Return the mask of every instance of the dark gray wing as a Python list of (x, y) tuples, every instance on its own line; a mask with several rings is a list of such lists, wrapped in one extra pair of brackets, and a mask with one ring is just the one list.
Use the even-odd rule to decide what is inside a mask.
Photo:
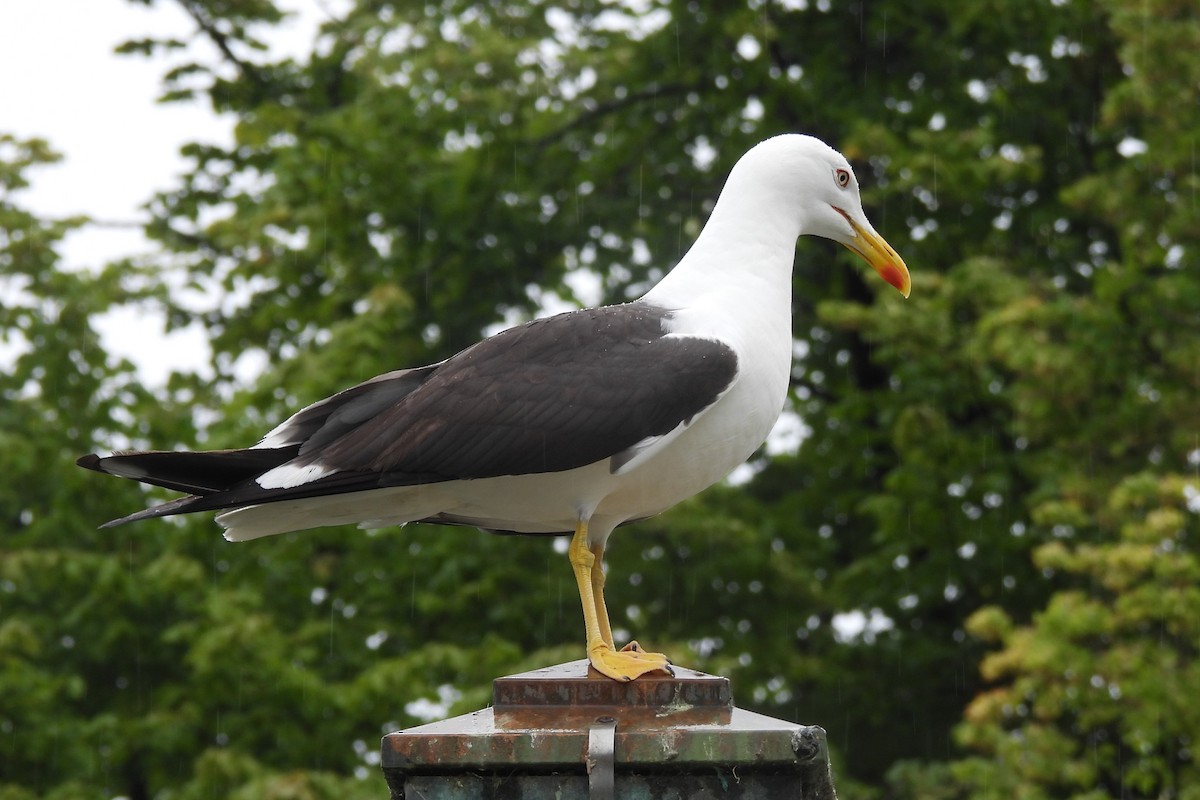
[[(729, 346), (715, 339), (668, 334), (669, 311), (637, 302), (625, 305), (569, 312), (511, 329), (478, 343), (441, 364), (389, 373), (309, 406), (272, 431), (257, 448), (221, 453), (144, 453), (80, 459), (80, 466), (196, 493), (114, 522), (429, 482), (562, 471), (609, 459), (613, 469), (619, 469), (637, 443), (669, 434), (714, 404), (737, 377), (737, 356)], [(189, 463), (204, 474), (189, 480)]]
[(296, 413), (265, 436), (258, 448), (276, 448), (299, 446), (298, 453), (302, 455), (332, 442), (394, 405), (422, 384), (440, 364), (394, 371), (378, 376), (311, 405)]
[(569, 312), (509, 330), (473, 346), (438, 366), (417, 389), (340, 438), (302, 453), (288, 468), (314, 467), (313, 474), (366, 473), (382, 477), (385, 486), (431, 479), (465, 479), (569, 470), (613, 457), (647, 438), (665, 435), (711, 406), (735, 380), (738, 359), (731, 348), (718, 340), (666, 334), (669, 312), (641, 303)]

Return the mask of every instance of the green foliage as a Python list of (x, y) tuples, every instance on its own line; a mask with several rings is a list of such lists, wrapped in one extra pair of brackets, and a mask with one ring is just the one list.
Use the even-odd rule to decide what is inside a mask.
[[(232, 146), (188, 145), (192, 170), (149, 202), (159, 257), (67, 272), (56, 261), (61, 238), (86, 220), (38, 220), (16, 204), (30, 170), (55, 158), (44, 143), (0, 138), (0, 340), (6, 359), (0, 386), (0, 797), (366, 797), (382, 790), (372, 759), (381, 732), (485, 705), (492, 676), (580, 657), (577, 597), (564, 557), (549, 541), (422, 526), (374, 533), (333, 529), (228, 546), (207, 518), (97, 532), (94, 525), (164, 495), (74, 470), (73, 457), (98, 447), (246, 445), (298, 406), (379, 372), (442, 358), (494, 326), (576, 298), (587, 273), (608, 302), (636, 296), (688, 247), (733, 160), (754, 141), (790, 129), (819, 134), (856, 160), (871, 218), (911, 266), (915, 287), (907, 302), (829, 245), (802, 242), (794, 275), (797, 358), (790, 408), (804, 424), (803, 442), (764, 450), (748, 485), (718, 488), (613, 538), (609, 592), (615, 627), (686, 664), (731, 676), (739, 705), (828, 728), (844, 793), (867, 797), (1195, 797), (1196, 692), (1200, 309), (1195, 131), (1200, 130), (1200, 24), (1189, 6), (1169, 0), (1039, 3), (757, 3), (714, 9), (680, 2), (430, 3), (354, 2), (326, 22), (309, 58), (272, 61), (262, 33), (283, 18), (272, 2), (181, 1), (217, 57), (187, 62), (182, 41), (130, 41), (125, 53), (178, 53), (163, 100), (201, 99), (237, 120)], [(200, 322), (213, 342), (212, 377), (179, 373), (152, 390), (102, 348), (95, 324), (108, 310), (151, 305), (166, 310), (171, 327)], [(257, 353), (270, 365), (248, 385), (235, 379)]]
[(1079, 588), (1060, 591), (1028, 626), (1016, 626), (1001, 608), (981, 609), (968, 622), (973, 634), (1003, 647), (982, 661), (983, 675), (1001, 685), (974, 698), (957, 737), (964, 744), (987, 755), (955, 764), (956, 775), (979, 798), (1017, 795), (1035, 797), (1192, 797), (1200, 783), (1200, 772), (1190, 751), (1200, 720), (1193, 704), (1178, 701), (1200, 692), (1200, 622), (1200, 560), (1196, 556), (1196, 487), (1186, 477), (1146, 473), (1128, 477), (1114, 490), (1100, 516), (1098, 543), (1053, 541), (1038, 548), (1034, 559), (1043, 570), (1072, 577)]

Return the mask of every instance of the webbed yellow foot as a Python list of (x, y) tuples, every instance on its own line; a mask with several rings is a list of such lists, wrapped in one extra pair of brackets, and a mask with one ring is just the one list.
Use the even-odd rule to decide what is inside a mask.
[(631, 681), (645, 674), (656, 671), (664, 671), (673, 676), (674, 674), (669, 662), (662, 654), (644, 652), (635, 643), (631, 643), (635, 650), (629, 646), (619, 651), (615, 650), (603, 641), (590, 645), (588, 652), (588, 657), (592, 667), (605, 676), (620, 681)]

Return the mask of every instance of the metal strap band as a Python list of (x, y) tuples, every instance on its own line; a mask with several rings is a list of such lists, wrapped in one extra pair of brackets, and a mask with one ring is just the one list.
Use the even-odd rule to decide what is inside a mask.
[(615, 735), (617, 720), (610, 716), (603, 716), (596, 719), (589, 729), (588, 746), (586, 757), (586, 763), (589, 779), (589, 800), (615, 800)]

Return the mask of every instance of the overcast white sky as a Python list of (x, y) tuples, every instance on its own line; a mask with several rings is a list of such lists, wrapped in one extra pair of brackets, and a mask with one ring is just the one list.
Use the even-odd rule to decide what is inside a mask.
[[(125, 39), (170, 36), (187, 39), (194, 27), (174, 3), (161, 2), (149, 9), (123, 0), (0, 0), (0, 131), (23, 137), (43, 137), (65, 158), (60, 164), (31, 173), (32, 187), (19, 197), (20, 204), (42, 215), (59, 216), (82, 213), (103, 221), (128, 222), (143, 218), (139, 208), (156, 190), (169, 188), (186, 163), (177, 152), (186, 141), (229, 141), (232, 121), (218, 118), (204, 104), (156, 104), (161, 76), (180, 56), (151, 58), (115, 55), (114, 48)], [(196, 331), (168, 341), (147, 335), (147, 326), (161, 326), (161, 320), (125, 318), (110, 319), (104, 328), (110, 349), (124, 355), (135, 355), (147, 381), (161, 381), (182, 350), (203, 358), (203, 340)], [(63, 260), (71, 267), (95, 267), (114, 257), (143, 252), (149, 247), (138, 231), (91, 227), (66, 241)], [(270, 40), (279, 52), (301, 55), (309, 50), (321, 13), (320, 0), (288, 0), (282, 4), (299, 14)], [(207, 60), (211, 53), (195, 51)], [(147, 349), (147, 341), (160, 343)]]
[[(189, 137), (217, 140), (227, 139), (229, 126), (200, 106), (165, 106), (154, 103), (165, 61), (116, 56), (112, 50), (123, 39), (150, 35), (185, 34), (186, 18), (171, 5), (149, 10), (121, 0), (8, 0), (0, 5), (0, 129), (24, 137), (41, 136), (66, 157), (60, 165), (33, 173), (33, 188), (24, 195), (22, 203), (48, 215), (86, 213), (100, 219), (128, 221), (140, 218), (136, 208), (183, 167), (177, 148)], [(87, 250), (72, 242), (70, 261), (77, 266), (94, 263), (98, 255), (89, 233)], [(118, 255), (140, 240), (124, 233), (122, 242), (104, 241), (105, 255)]]

